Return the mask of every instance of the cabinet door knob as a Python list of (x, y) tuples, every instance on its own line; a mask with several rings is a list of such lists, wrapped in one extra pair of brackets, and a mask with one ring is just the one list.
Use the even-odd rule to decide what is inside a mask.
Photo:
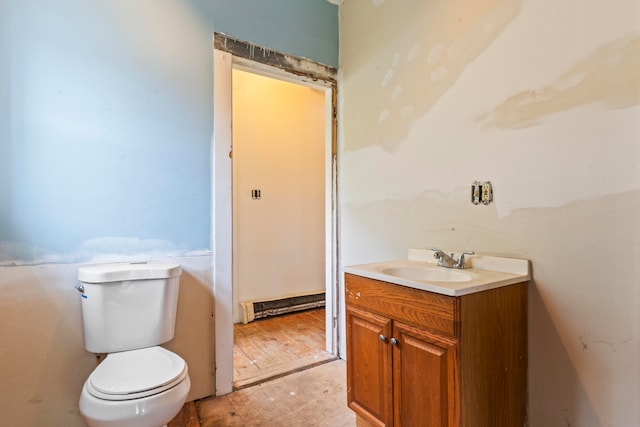
[(386, 342), (387, 339), (386, 336), (385, 336), (381, 334), (380, 336), (379, 334), (379, 340), (383, 342)]
[(391, 338), (390, 341), (391, 344), (395, 346), (399, 344), (399, 341), (395, 338)]

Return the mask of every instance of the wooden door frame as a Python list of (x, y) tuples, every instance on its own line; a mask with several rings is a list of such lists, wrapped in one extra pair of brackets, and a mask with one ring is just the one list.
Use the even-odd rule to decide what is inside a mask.
[(214, 256), (213, 274), (214, 316), (214, 340), (215, 396), (223, 395), (233, 391), (233, 320), (232, 311), (233, 289), (232, 183), (232, 163), (229, 155), (232, 149), (231, 116), (231, 71), (235, 65), (256, 73), (324, 90), (327, 98), (326, 166), (327, 176), (325, 189), (326, 197), (325, 205), (326, 297), (326, 350), (338, 356), (338, 318), (339, 308), (337, 182), (337, 69), (305, 59), (284, 54), (246, 42), (241, 41), (216, 33), (214, 39), (214, 123), (212, 145), (212, 241)]

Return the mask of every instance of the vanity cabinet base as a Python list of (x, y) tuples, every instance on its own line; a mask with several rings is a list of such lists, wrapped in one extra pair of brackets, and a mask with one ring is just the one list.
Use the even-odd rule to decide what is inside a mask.
[(527, 356), (527, 282), (456, 297), (452, 297), (414, 289), (347, 273), (345, 277), (347, 338), (347, 396), (349, 405), (357, 414), (357, 425), (361, 427), (383, 426), (426, 427), (505, 427), (524, 426), (526, 422)]

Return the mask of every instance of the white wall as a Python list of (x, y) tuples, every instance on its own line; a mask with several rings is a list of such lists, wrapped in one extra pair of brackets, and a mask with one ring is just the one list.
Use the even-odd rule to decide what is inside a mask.
[[(236, 323), (242, 319), (238, 302), (274, 299), (314, 292), (325, 292), (325, 218), (325, 92), (316, 89), (240, 70), (233, 70), (233, 113), (234, 233), (234, 316)], [(260, 189), (261, 199), (252, 199), (251, 189)]]
[[(460, 0), (410, 1), (348, 0), (340, 6), (341, 108), (340, 194), (341, 202), (341, 261), (343, 265), (405, 257), (407, 248), (437, 246), (447, 250), (465, 250), (528, 258), (533, 266), (529, 308), (529, 393), (531, 426), (631, 427), (640, 425), (640, 105), (640, 8), (635, 0), (611, 2), (490, 0), (467, 2)], [(496, 202), (488, 206), (470, 204), (470, 184), (475, 180), (493, 182)]]
[[(97, 364), (96, 357), (84, 349), (80, 295), (74, 287), (77, 283), (77, 270), (80, 264), (43, 265), (3, 268), (0, 283), (0, 377), (3, 385), (0, 389), (0, 426), (84, 426), (78, 411), (78, 401), (83, 383)], [(188, 400), (212, 395), (214, 388), (212, 355), (213, 343), (213, 314), (211, 256), (170, 258), (184, 267), (181, 278), (175, 338), (165, 346), (183, 357), (187, 363), (192, 384)]]

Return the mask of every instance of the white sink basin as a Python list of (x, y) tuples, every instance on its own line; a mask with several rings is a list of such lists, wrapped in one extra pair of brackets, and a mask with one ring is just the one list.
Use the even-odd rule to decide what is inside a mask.
[(378, 262), (343, 267), (344, 272), (372, 279), (450, 296), (460, 296), (508, 285), (519, 283), (530, 280), (530, 264), (528, 260), (522, 259), (488, 256), (478, 254), (467, 256), (468, 269), (453, 269), (438, 266), (431, 250), (410, 249), (408, 259)]
[(386, 268), (380, 271), (384, 274), (397, 277), (404, 279), (418, 281), (454, 282), (464, 282), (469, 281), (473, 278), (471, 275), (462, 271), (441, 267), (433, 267), (435, 268), (416, 266), (403, 266), (399, 267)]

